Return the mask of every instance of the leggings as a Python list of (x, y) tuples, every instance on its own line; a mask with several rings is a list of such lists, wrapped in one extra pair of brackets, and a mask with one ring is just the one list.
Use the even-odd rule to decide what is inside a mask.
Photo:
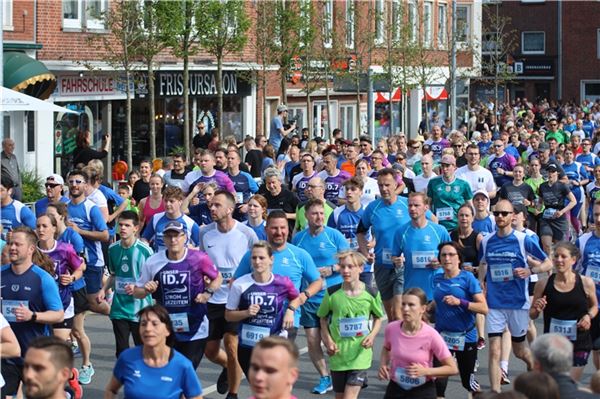
[(206, 338), (197, 340), (189, 341), (176, 341), (174, 347), (178, 351), (191, 361), (195, 371), (200, 363), (204, 354), (205, 347), (207, 340)]
[[(476, 392), (480, 390), (479, 383), (475, 380), (474, 369), (477, 358), (477, 343), (466, 343), (463, 351), (451, 351), (456, 357), (462, 385), (468, 392)], [(448, 382), (448, 378), (437, 378), (435, 381), (437, 396), (440, 397), (444, 397)], [(438, 366), (441, 364), (434, 358), (434, 366)]]

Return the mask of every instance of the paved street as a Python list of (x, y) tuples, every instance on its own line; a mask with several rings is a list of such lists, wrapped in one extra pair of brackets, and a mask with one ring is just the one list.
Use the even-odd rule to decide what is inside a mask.
[[(106, 384), (111, 374), (115, 359), (112, 326), (106, 317), (96, 315), (92, 315), (87, 317), (87, 331), (93, 344), (93, 351), (92, 360), (96, 373), (91, 384), (85, 387), (85, 398), (90, 399), (101, 398)], [(306, 343), (304, 335), (300, 332), (297, 342), (301, 349), (300, 374), (299, 382), (295, 385), (294, 393), (299, 398), (316, 398), (319, 396), (310, 394), (310, 388), (315, 385), (317, 378), (316, 372), (310, 361), (306, 352)], [(221, 369), (204, 358), (198, 370), (204, 391), (204, 397), (208, 399), (215, 399), (224, 397), (217, 393), (215, 384)], [(381, 332), (376, 344), (373, 366), (369, 375), (369, 387), (362, 391), (360, 398), (371, 399), (378, 399), (383, 397), (386, 384), (376, 378), (379, 354), (383, 340), (383, 332)], [(480, 366), (478, 373), (480, 383), (483, 389), (490, 389), (487, 374), (487, 349), (479, 352)], [(446, 398), (466, 398), (466, 393), (460, 384), (459, 377), (452, 377), (448, 386)], [(525, 370), (523, 363), (511, 357), (510, 368), (511, 379)], [(247, 398), (251, 395), (247, 382), (243, 380), (240, 392), (239, 398)], [(593, 369), (590, 359), (584, 378), (584, 383), (588, 383)], [(80, 358), (76, 358), (76, 365), (80, 365)], [(325, 397), (333, 397), (333, 393), (328, 393)], [(538, 320), (538, 330), (542, 325)]]

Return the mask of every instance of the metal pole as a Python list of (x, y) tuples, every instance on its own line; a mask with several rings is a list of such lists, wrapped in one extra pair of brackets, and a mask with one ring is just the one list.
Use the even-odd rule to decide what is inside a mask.
[(451, 123), (452, 129), (456, 129), (456, 64), (456, 0), (452, 0), (451, 35), (451, 65), (450, 69), (451, 85), (451, 102), (450, 107), (451, 119)]
[[(3, 8), (4, 8), (2, 4), (0, 4), (0, 87), (3, 87), (3, 69), (4, 71), (3, 62)], [(4, 139), (4, 111), (0, 107), (0, 134)]]
[(563, 90), (563, 67), (562, 63), (563, 59), (562, 38), (562, 0), (557, 0), (557, 14), (558, 12), (557, 21), (557, 54), (557, 99), (561, 100), (563, 96), (562, 92)]
[(373, 100), (374, 102), (373, 93), (373, 86), (372, 71), (369, 65), (367, 77), (368, 77), (368, 91), (367, 108), (368, 106), (367, 113), (367, 123), (368, 135), (374, 144), (375, 139), (374, 124), (374, 117)]

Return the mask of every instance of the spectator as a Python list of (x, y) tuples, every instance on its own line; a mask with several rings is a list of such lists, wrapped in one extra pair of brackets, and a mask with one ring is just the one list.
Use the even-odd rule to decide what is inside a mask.
[(296, 129), (296, 122), (292, 123), (286, 131), (284, 128), (284, 120), (287, 120), (288, 114), (288, 107), (284, 104), (282, 104), (277, 107), (277, 116), (274, 117), (271, 123), (270, 129), (270, 133), (269, 142), (273, 147), (274, 153), (278, 153), (283, 138)]
[(529, 371), (518, 376), (514, 384), (514, 389), (518, 392), (520, 392), (526, 395), (528, 399), (560, 399), (560, 394), (558, 386), (555, 380), (548, 373), (537, 371)]
[(102, 159), (107, 157), (111, 142), (111, 136), (107, 134), (103, 138), (101, 151), (97, 151), (91, 148), (91, 131), (79, 131), (76, 137), (76, 147), (73, 153), (73, 160), (72, 162), (74, 167), (78, 167), (78, 165), (83, 164), (83, 166), (87, 165), (90, 160), (95, 159)]
[(1, 174), (10, 178), (13, 183), (13, 198), (20, 201), (22, 197), (21, 183), (22, 184), (20, 168), (16, 157), (14, 153), (15, 145), (14, 139), (6, 138), (2, 141), (1, 164)]

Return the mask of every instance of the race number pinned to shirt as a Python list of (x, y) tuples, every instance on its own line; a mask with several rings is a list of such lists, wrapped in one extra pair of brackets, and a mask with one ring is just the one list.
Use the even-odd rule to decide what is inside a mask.
[(189, 324), (188, 317), (187, 313), (176, 313), (174, 314), (170, 314), (170, 318), (173, 326), (174, 331), (179, 333), (188, 332), (189, 332)]
[(341, 337), (359, 337), (368, 335), (369, 331), (368, 324), (368, 319), (364, 315), (359, 317), (349, 318), (341, 318), (339, 321), (339, 329)]
[(242, 192), (236, 192), (235, 196), (236, 198), (236, 203), (238, 204), (242, 204), (244, 201), (244, 193)]
[(503, 282), (512, 281), (514, 278), (513, 273), (513, 269), (511, 264), (498, 264), (494, 265), (490, 265), (490, 271), (493, 282)]
[(430, 264), (432, 260), (436, 259), (435, 251), (413, 251), (412, 256), (412, 267), (421, 269), (425, 268)]
[(546, 208), (543, 213), (543, 218), (546, 219), (552, 219), (557, 211), (557, 209), (551, 208)]
[(551, 318), (550, 327), (550, 333), (556, 333), (562, 335), (571, 341), (575, 341), (577, 336), (577, 320), (562, 320)]
[(29, 308), (29, 300), (2, 300), (2, 313), (8, 322), (15, 322), (17, 321), (16, 317), (15, 310), (21, 306), (21, 303), (25, 308)]
[(595, 283), (596, 284), (600, 284), (600, 266), (592, 265), (588, 264), (585, 275), (591, 278)]
[(243, 323), (241, 330), (241, 341), (243, 345), (249, 346), (253, 346), (265, 337), (270, 336), (270, 329), (267, 327), (262, 327)]
[(447, 347), (451, 350), (456, 351), (463, 351), (465, 346), (466, 338), (465, 334), (460, 332), (441, 332), (441, 335), (446, 343)]
[(383, 248), (382, 253), (382, 263), (385, 265), (393, 265), (392, 258), (392, 252), (391, 250), (387, 248)]
[(451, 207), (446, 207), (442, 208), (436, 209), (436, 216), (440, 221), (444, 221), (453, 220), (454, 218), (454, 209)]
[(413, 377), (409, 376), (405, 368), (400, 368), (396, 368), (394, 375), (396, 383), (405, 390), (410, 390), (414, 388), (425, 384), (426, 380), (425, 376), (417, 377)]
[(127, 294), (125, 289), (127, 285), (131, 284), (135, 284), (135, 279), (131, 278), (120, 277), (116, 277), (115, 284), (115, 292), (118, 294), (127, 295)]

